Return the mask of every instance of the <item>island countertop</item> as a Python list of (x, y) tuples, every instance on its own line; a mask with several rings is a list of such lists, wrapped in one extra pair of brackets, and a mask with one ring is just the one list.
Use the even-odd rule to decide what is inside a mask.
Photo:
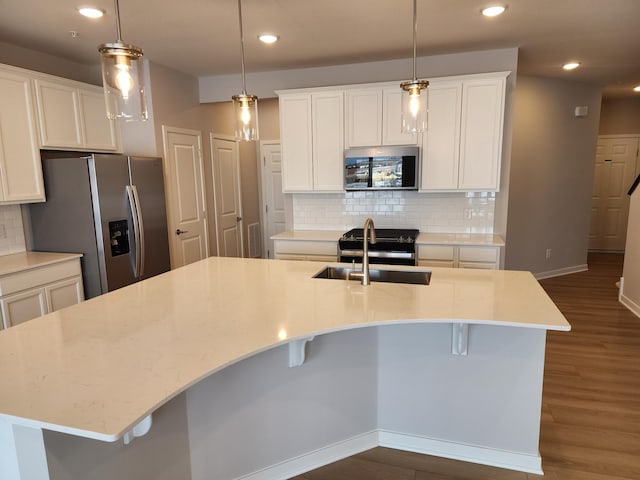
[(311, 276), (324, 267), (322, 263), (212, 257), (0, 332), (0, 417), (14, 423), (108, 441), (117, 440), (143, 418), (187, 388), (215, 372), (252, 355), (299, 338), (360, 327), (401, 323), (460, 323), (507, 326), (568, 331), (571, 326), (529, 272), (434, 268), (430, 286), (374, 283), (366, 288), (354, 281), (315, 279)]

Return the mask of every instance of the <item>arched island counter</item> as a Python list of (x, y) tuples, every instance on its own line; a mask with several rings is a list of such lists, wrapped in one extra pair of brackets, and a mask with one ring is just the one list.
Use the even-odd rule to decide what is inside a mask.
[[(314, 262), (278, 261), (213, 257), (0, 332), (0, 477), (4, 479), (212, 479), (282, 479), (379, 445), (541, 473), (538, 447), (546, 330), (570, 330), (570, 325), (529, 272), (433, 269), (430, 286), (374, 282), (365, 288), (357, 282), (311, 278), (325, 265)], [(154, 425), (145, 434), (151, 413)]]

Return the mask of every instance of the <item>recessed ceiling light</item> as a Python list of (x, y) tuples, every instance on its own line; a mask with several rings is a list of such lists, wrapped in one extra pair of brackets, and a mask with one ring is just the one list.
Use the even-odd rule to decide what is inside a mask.
[(503, 13), (506, 9), (506, 5), (492, 5), (486, 7), (482, 9), (482, 14), (485, 16), (490, 17), (494, 17), (499, 15)]
[(105, 12), (104, 11), (104, 10), (93, 7), (79, 7), (78, 12), (82, 15), (89, 18), (99, 18), (103, 16)]
[(632, 89), (636, 92), (640, 92), (640, 85), (636, 86)]
[(280, 38), (276, 35), (272, 34), (262, 34), (258, 36), (258, 37), (261, 42), (268, 44), (272, 44), (276, 42)]
[(565, 63), (562, 68), (565, 70), (573, 70), (579, 67), (582, 64), (579, 62), (567, 62), (569, 63)]

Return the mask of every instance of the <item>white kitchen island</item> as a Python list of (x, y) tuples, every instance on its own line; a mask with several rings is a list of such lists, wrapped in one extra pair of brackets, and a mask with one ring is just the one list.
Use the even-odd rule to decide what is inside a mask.
[[(184, 465), (181, 475), (195, 479), (282, 479), (377, 445), (383, 445), (540, 473), (538, 443), (546, 330), (570, 330), (570, 326), (530, 273), (434, 268), (430, 286), (374, 283), (366, 288), (356, 282), (311, 278), (323, 266), (315, 262), (255, 260), (213, 257), (0, 332), (0, 477), (4, 479), (113, 478), (178, 478), (166, 465)], [(116, 442), (154, 411), (160, 413), (149, 433), (126, 446)]]

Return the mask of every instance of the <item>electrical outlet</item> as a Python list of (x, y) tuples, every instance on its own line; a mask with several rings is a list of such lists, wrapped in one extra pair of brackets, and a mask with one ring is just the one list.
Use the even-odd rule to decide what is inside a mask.
[(546, 258), (547, 260), (551, 258), (552, 251), (551, 248), (547, 248), (549, 249), (546, 249)]

